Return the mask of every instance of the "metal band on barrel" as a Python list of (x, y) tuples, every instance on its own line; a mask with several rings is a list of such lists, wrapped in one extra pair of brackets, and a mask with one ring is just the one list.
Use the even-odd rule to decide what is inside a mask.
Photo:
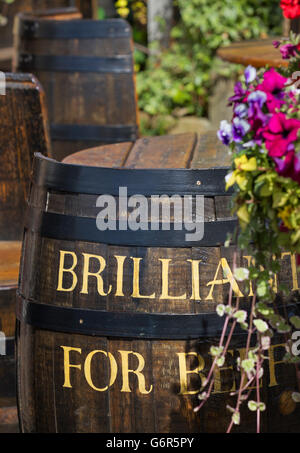
[(20, 34), (23, 39), (48, 39), (52, 40), (57, 39), (101, 39), (124, 38), (131, 37), (131, 30), (129, 24), (121, 19), (112, 19), (105, 21), (99, 21), (86, 19), (84, 20), (66, 20), (62, 21), (52, 20), (47, 20), (29, 19), (21, 19), (21, 29)]
[(131, 74), (133, 71), (133, 63), (131, 55), (124, 55), (112, 57), (100, 57), (78, 56), (63, 55), (59, 56), (47, 55), (36, 55), (25, 53), (20, 53), (18, 61), (18, 69), (25, 72), (34, 71), (65, 72), (81, 72), (104, 73)]
[(117, 125), (107, 125), (99, 126), (87, 125), (51, 124), (50, 131), (52, 140), (65, 141), (96, 141), (104, 143), (116, 143), (130, 141), (136, 141), (138, 133), (137, 126)]
[(233, 189), (225, 191), (225, 177), (229, 169), (226, 167), (222, 167), (206, 169), (137, 169), (115, 168), (105, 168), (61, 163), (43, 156), (36, 152), (34, 162), (33, 182), (39, 186), (52, 190), (74, 193), (89, 194), (107, 194), (115, 196), (119, 196), (119, 187), (126, 187), (128, 195), (132, 195), (139, 194), (147, 196), (164, 194), (169, 195), (187, 195), (222, 196), (231, 194)]
[(193, 230), (191, 229), (174, 230), (174, 224), (170, 223), (170, 230), (162, 230), (162, 223), (159, 224), (160, 229), (155, 231), (150, 229), (146, 231), (145, 228), (137, 231), (133, 231), (129, 229), (124, 231), (119, 229), (113, 230), (100, 231), (97, 227), (95, 218), (79, 217), (48, 212), (42, 212), (37, 209), (31, 208), (28, 212), (25, 227), (32, 232), (37, 233), (42, 237), (60, 240), (90, 242), (101, 243), (110, 245), (129, 246), (152, 247), (174, 247), (178, 248), (195, 247), (215, 247), (223, 245), (227, 239), (228, 233), (234, 234), (237, 224), (237, 220), (229, 220), (209, 222), (204, 222), (204, 237), (200, 240), (187, 240), (186, 235)]
[(99, 336), (121, 338), (148, 339), (174, 339), (183, 340), (217, 336), (221, 333), (224, 321), (219, 316), (214, 313), (202, 314), (158, 314), (119, 312), (108, 312), (96, 310), (82, 309), (39, 304), (36, 302), (28, 301), (19, 295), (17, 303), (17, 319), (39, 329), (58, 332), (80, 334), (92, 336)]

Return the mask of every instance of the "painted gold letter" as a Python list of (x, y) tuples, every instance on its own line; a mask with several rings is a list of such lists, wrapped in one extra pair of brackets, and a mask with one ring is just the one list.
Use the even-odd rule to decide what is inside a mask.
[(70, 364), (70, 351), (75, 351), (81, 354), (81, 349), (79, 348), (74, 348), (65, 346), (61, 346), (61, 347), (64, 351), (64, 371), (65, 381), (63, 387), (72, 388), (70, 381), (70, 368), (76, 368), (80, 370), (81, 370), (81, 365), (76, 365)]
[[(204, 369), (205, 363), (203, 357), (195, 352), (191, 352), (187, 353), (177, 353), (179, 360), (179, 364), (180, 386), (180, 394), (189, 395), (197, 394), (200, 389), (188, 391), (188, 383), (187, 378), (188, 374), (196, 374), (201, 377), (202, 384), (205, 380), (205, 376), (199, 372)], [(186, 360), (187, 356), (195, 356), (198, 360), (198, 367), (193, 370), (187, 370), (187, 362)]]
[[(113, 385), (116, 379), (117, 375), (117, 364), (115, 359), (112, 354), (101, 350), (95, 350), (88, 354), (85, 361), (84, 367), (84, 371), (86, 379), (91, 388), (99, 392), (103, 392)], [(96, 387), (93, 383), (91, 376), (91, 362), (95, 354), (98, 354), (96, 353), (102, 354), (106, 357), (108, 357), (110, 362), (111, 375), (109, 385), (101, 389)]]
[[(66, 251), (60, 250), (60, 260), (59, 267), (58, 284), (57, 291), (60, 291), (71, 292), (75, 289), (78, 280), (74, 270), (77, 264), (77, 257), (75, 253)], [(63, 277), (64, 273), (69, 273), (72, 275), (73, 279), (72, 286), (69, 288), (63, 288)], [(73, 257), (73, 262), (72, 266), (68, 269), (64, 268), (65, 256), (69, 255)]]
[[(132, 373), (136, 375), (138, 379), (138, 384), (139, 390), (141, 394), (148, 394), (152, 392), (153, 386), (151, 385), (149, 390), (146, 390), (145, 385), (145, 376), (141, 373), (143, 370), (145, 365), (145, 361), (142, 355), (138, 353), (131, 351), (125, 351), (119, 350), (118, 352), (120, 353), (122, 362), (122, 373), (123, 383), (122, 387), (121, 392), (131, 392), (129, 385), (129, 373)], [(139, 363), (137, 370), (129, 370), (129, 355), (131, 354), (138, 358)]]
[[(104, 258), (102, 256), (83, 253), (84, 258), (83, 277), (83, 284), (81, 293), (84, 294), (88, 294), (88, 280), (89, 276), (91, 276), (96, 277), (97, 281), (97, 289), (100, 296), (106, 296), (111, 293), (112, 287), (111, 285), (110, 285), (107, 293), (104, 292), (104, 288), (103, 279), (100, 274), (103, 272), (106, 266), (106, 262)], [(100, 267), (98, 272), (93, 273), (89, 271), (90, 261), (93, 258), (99, 261)]]

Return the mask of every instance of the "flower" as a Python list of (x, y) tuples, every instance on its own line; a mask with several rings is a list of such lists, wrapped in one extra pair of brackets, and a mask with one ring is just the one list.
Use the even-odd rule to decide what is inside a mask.
[(247, 93), (247, 91), (243, 89), (242, 83), (241, 82), (237, 82), (235, 85), (234, 90), (234, 96), (230, 97), (229, 100), (229, 105), (233, 105), (231, 104), (234, 103), (242, 102), (245, 97)]
[(230, 123), (228, 121), (224, 120), (220, 122), (220, 128), (218, 132), (217, 133), (218, 138), (222, 141), (223, 144), (227, 146), (231, 143), (232, 139), (232, 127)]
[(298, 153), (297, 156), (293, 150), (288, 152), (286, 156), (285, 155), (283, 159), (275, 157), (273, 159), (276, 165), (276, 169), (277, 173), (281, 176), (288, 177), (292, 179), (300, 184), (300, 157)]
[(236, 169), (225, 177), (226, 185), (226, 191), (233, 185), (237, 183), (241, 190), (245, 190), (248, 180), (246, 172), (251, 172), (257, 170), (257, 162), (255, 157), (248, 159), (245, 154), (240, 157), (237, 157), (234, 162)]
[(245, 80), (247, 85), (255, 80), (256, 78), (257, 73), (255, 68), (250, 65), (245, 69), (244, 76), (245, 74)]
[(264, 73), (263, 82), (257, 86), (257, 90), (265, 92), (267, 96), (267, 105), (270, 112), (273, 112), (284, 104), (284, 100), (285, 94), (284, 89), (286, 82), (287, 84), (288, 79), (281, 75), (273, 68), (272, 68)]
[(270, 120), (264, 131), (263, 130), (262, 135), (265, 140), (266, 147), (270, 156), (273, 157), (281, 157), (289, 151), (294, 150), (294, 143), (297, 139), (297, 134), (300, 127), (300, 120), (294, 119), (288, 119), (284, 113), (275, 113)]
[(300, 16), (300, 0), (281, 0), (280, 5), (283, 10), (283, 13), (285, 17), (289, 19), (293, 19), (299, 16)]
[(283, 44), (280, 48), (280, 51), (283, 59), (289, 59), (297, 56), (297, 50), (299, 50), (299, 45), (297, 46), (289, 43), (284, 45)]
[(233, 120), (232, 132), (233, 140), (236, 142), (241, 142), (243, 138), (247, 133), (250, 129), (250, 124), (246, 121), (240, 118), (236, 117)]

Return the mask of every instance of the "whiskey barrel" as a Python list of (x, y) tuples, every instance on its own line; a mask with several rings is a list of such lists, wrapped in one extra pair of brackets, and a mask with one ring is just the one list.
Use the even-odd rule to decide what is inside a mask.
[[(183, 433), (225, 432), (231, 417), (225, 406), (235, 404), (230, 393), (237, 388), (240, 375), (232, 360), (245, 354), (245, 334), (239, 332), (235, 337), (226, 362), (215, 378), (212, 398), (198, 415), (192, 411), (199, 401), (197, 395), (211, 364), (210, 346), (216, 343), (222, 328), (222, 319), (215, 314), (216, 305), (227, 301), (230, 281), (235, 296), (240, 296), (240, 306), (249, 307), (249, 291), (232, 276), (234, 246), (224, 248), (227, 233), (235, 228), (236, 221), (230, 215), (228, 203), (231, 194), (225, 193), (224, 180), (227, 168), (216, 166), (228, 163), (224, 146), (216, 144), (215, 135), (184, 134), (175, 136), (157, 137), (92, 149), (74, 154), (61, 163), (36, 155), (31, 196), (24, 238), (17, 311), (18, 388), (21, 428), (23, 432)], [(102, 232), (95, 226), (100, 211), (118, 198), (120, 188), (127, 188), (128, 198), (138, 193), (141, 204), (152, 195), (205, 196), (204, 237), (194, 242), (178, 229), (179, 217), (171, 215), (171, 232), (166, 229), (167, 217), (157, 213), (158, 228), (145, 230), (145, 218), (131, 211), (128, 219), (140, 221), (140, 228), (119, 226)], [(291, 399), (291, 392), (297, 385), (294, 366), (283, 365), (284, 339), (277, 337), (270, 350), (261, 389), (262, 400), (267, 403), (267, 411), (262, 414), (262, 427), (265, 432), (300, 431), (299, 407)], [(278, 281), (289, 284), (294, 296), (299, 290), (294, 256), (283, 255)], [(235, 431), (256, 432), (256, 416), (245, 407), (242, 412), (242, 425)], [(251, 258), (238, 254), (238, 265), (246, 266)], [(115, 211), (111, 218), (120, 219)]]
[(98, 20), (51, 20), (31, 15), (19, 15), (15, 42), (16, 60), (14, 66), (16, 71), (31, 72), (37, 76), (45, 90), (47, 97), (53, 153), (54, 157), (59, 160), (76, 151), (102, 144), (123, 142), (137, 139), (138, 126), (131, 29), (128, 23), (122, 19)]
[(0, 432), (15, 431), (17, 426), (15, 367), (14, 347), (16, 292), (18, 284), (19, 265), (21, 253), (21, 241), (23, 234), (26, 203), (29, 191), (31, 168), (34, 152), (49, 153), (50, 142), (48, 132), (44, 93), (40, 85), (33, 76), (24, 74), (15, 74), (5, 73), (6, 94), (0, 96), (0, 112), (1, 116), (0, 129), (0, 247), (0, 389)]
[(16, 299), (16, 294), (19, 270), (19, 265), (21, 250), (21, 242), (16, 242), (0, 241), (0, 433), (11, 432), (18, 432), (18, 424), (16, 390), (16, 373), (15, 350), (15, 329), (16, 319), (15, 315)]
[(72, 6), (72, 0), (17, 0), (10, 4), (2, 2), (0, 12), (7, 20), (7, 24), (0, 26), (0, 70), (5, 71), (11, 71), (13, 51), (13, 27), (15, 15), (20, 12), (31, 12), (40, 9), (63, 7)]
[(47, 113), (45, 105), (44, 91), (35, 77), (27, 74), (17, 74), (5, 73), (6, 85), (6, 96), (0, 96), (0, 113), (1, 117), (0, 130), (0, 241), (14, 241), (22, 239), (24, 215), (30, 182), (31, 166), (34, 153), (39, 152), (46, 155), (50, 154), (50, 141), (48, 133)]

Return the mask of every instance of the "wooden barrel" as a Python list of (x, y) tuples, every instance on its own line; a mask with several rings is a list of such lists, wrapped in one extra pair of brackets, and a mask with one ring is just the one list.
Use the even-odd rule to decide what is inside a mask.
[(40, 9), (74, 6), (72, 0), (17, 0), (10, 4), (1, 3), (1, 8), (0, 13), (7, 18), (7, 22), (5, 26), (0, 26), (0, 70), (5, 71), (11, 71), (12, 58), (13, 54), (13, 27), (15, 15), (20, 12), (31, 12)]
[(18, 432), (18, 424), (16, 392), (16, 377), (15, 346), (15, 328), (16, 320), (15, 316), (16, 298), (16, 294), (19, 270), (19, 265), (21, 250), (21, 242), (0, 242), (0, 433), (11, 432)]
[[(30, 183), (31, 168), (34, 152), (49, 153), (50, 142), (49, 138), (44, 93), (38, 81), (32, 75), (5, 73), (6, 94), (0, 96), (0, 196), (0, 329), (1, 333), (0, 340), (0, 432), (13, 430), (17, 429), (15, 366), (14, 348), (16, 292), (18, 282), (19, 266), (21, 251), (21, 241), (23, 235), (25, 211)], [(6, 354), (2, 356), (3, 348)]]
[(101, 20), (52, 20), (26, 15), (19, 15), (19, 24), (16, 28), (16, 53), (15, 70), (35, 73), (46, 91), (54, 158), (59, 160), (76, 151), (101, 144), (123, 142), (137, 139), (138, 126), (133, 56), (133, 47), (130, 27), (128, 23), (121, 19)]
[(1, 117), (0, 130), (0, 241), (22, 240), (23, 231), (23, 223), (26, 203), (30, 181), (31, 168), (34, 152), (40, 152), (48, 156), (50, 149), (50, 143), (44, 92), (36, 78), (31, 75), (6, 73), (6, 96), (0, 96), (0, 113)]
[[(224, 182), (226, 168), (215, 166), (226, 164), (227, 154), (223, 146), (216, 143), (215, 135), (184, 134), (175, 136), (158, 137), (113, 145), (81, 152), (68, 157), (63, 164), (36, 155), (33, 183), (24, 238), (17, 312), (18, 394), (22, 432), (184, 433), (225, 432), (232, 415), (225, 408), (236, 400), (229, 394), (238, 388), (240, 373), (236, 368), (234, 359), (245, 356), (246, 337), (244, 333), (235, 334), (225, 365), (216, 373), (212, 397), (200, 413), (196, 414), (192, 410), (199, 402), (197, 395), (211, 365), (210, 346), (217, 343), (222, 327), (222, 319), (215, 314), (216, 305), (227, 301), (230, 284), (242, 307), (249, 307), (249, 290), (235, 280), (232, 272), (234, 246), (224, 247), (227, 232), (234, 230), (235, 220), (230, 217), (228, 202), (230, 195), (225, 193)], [(132, 222), (130, 228), (120, 224), (117, 229), (98, 230), (100, 207), (114, 206), (115, 197), (122, 204), (126, 198), (126, 190), (129, 197), (139, 194), (139, 203), (149, 202), (150, 195), (191, 195), (205, 201), (204, 237), (195, 241), (179, 228), (179, 217), (171, 215), (171, 232), (166, 229), (166, 216), (151, 217), (159, 224), (145, 230), (145, 218), (134, 212), (132, 201), (128, 201)], [(267, 411), (262, 414), (262, 430), (266, 432), (300, 432), (300, 408), (291, 399), (291, 391), (298, 389), (294, 367), (283, 364), (284, 338), (277, 337), (269, 351), (262, 383), (261, 398), (267, 405)], [(283, 254), (278, 283), (288, 283), (294, 297), (299, 291), (294, 257)], [(234, 427), (235, 431), (256, 432), (256, 415), (243, 407), (241, 427)], [(239, 253), (237, 265), (248, 265), (252, 258)], [(125, 220), (123, 204), (110, 219)], [(289, 300), (287, 309), (297, 313), (297, 307)], [(134, 218), (143, 229), (134, 228)]]

